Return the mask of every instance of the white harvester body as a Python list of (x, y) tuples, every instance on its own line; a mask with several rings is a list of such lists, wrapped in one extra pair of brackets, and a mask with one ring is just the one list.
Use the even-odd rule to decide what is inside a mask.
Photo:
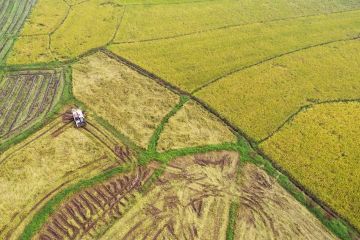
[(74, 109), (76, 108), (72, 109), (72, 113), (74, 121), (76, 125), (76, 127), (81, 127), (85, 125), (86, 124), (84, 115), (81, 109)]

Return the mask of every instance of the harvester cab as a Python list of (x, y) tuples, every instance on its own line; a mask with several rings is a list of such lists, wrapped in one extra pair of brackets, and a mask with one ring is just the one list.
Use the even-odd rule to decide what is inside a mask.
[(72, 109), (72, 113), (74, 121), (76, 125), (77, 128), (82, 127), (86, 124), (84, 115), (81, 109), (74, 109), (76, 108)]

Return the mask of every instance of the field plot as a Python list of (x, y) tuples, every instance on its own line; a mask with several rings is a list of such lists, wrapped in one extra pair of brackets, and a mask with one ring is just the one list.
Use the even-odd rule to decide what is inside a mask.
[(1, 81), (0, 79), (0, 142), (9, 138), (32, 126), (36, 122), (46, 115), (56, 103), (59, 99), (63, 91), (64, 81), (63, 76), (63, 72), (60, 70), (28, 71), (7, 72)]
[(209, 31), (220, 28), (225, 28), (259, 22), (276, 21), (283, 19), (297, 18), (321, 14), (327, 14), (337, 12), (349, 11), (360, 8), (360, 3), (357, 1), (350, 1), (298, 0), (282, 0), (278, 1), (264, 0), (242, 1), (226, 0), (216, 1), (196, 1), (191, 3), (177, 4), (131, 5), (127, 6), (119, 31), (114, 40), (114, 43), (144, 41), (165, 38), (169, 38), (206, 31)]
[(299, 18), (312, 15), (351, 11), (360, 7), (359, 1), (322, 1), (308, 0), (304, 1), (296, 0), (286, 1), (282, 0), (276, 2), (259, 0), (242, 2), (230, 0), (204, 1), (185, 0), (180, 1), (174, 0), (92, 0), (88, 1), (38, 0), (30, 18), (26, 23), (19, 39), (16, 43), (7, 63), (12, 64), (19, 64), (43, 62), (73, 58), (94, 48), (103, 47), (111, 43), (139, 41), (173, 37), (179, 35), (199, 32), (258, 22), (275, 21), (283, 19)]
[(172, 117), (169, 120), (161, 134), (158, 142), (157, 149), (160, 152), (172, 149), (176, 149), (188, 147), (192, 147), (213, 144), (218, 144), (228, 142), (236, 142), (237, 140), (236, 136), (232, 133), (230, 129), (215, 116), (208, 112), (204, 107), (193, 101), (189, 101)]
[[(335, 239), (307, 209), (297, 202), (262, 171), (253, 166), (247, 166), (242, 169), (243, 180), (237, 185), (236, 180), (239, 154), (235, 152), (219, 151), (174, 159), (169, 165), (164, 173), (142, 199), (137, 201), (134, 206), (119, 219), (100, 239), (199, 239), (203, 240), (226, 239), (226, 233), (230, 203), (234, 201), (240, 201), (240, 208), (237, 222), (236, 239), (251, 239), (246, 237), (259, 233), (258, 237), (270, 236), (276, 239), (296, 238), (301, 239)], [(261, 198), (267, 196), (269, 203)], [(253, 223), (252, 217), (257, 218)], [(261, 227), (255, 230), (255, 226)]]
[(97, 114), (103, 118), (141, 147), (146, 148), (152, 134), (165, 115), (175, 106), (179, 99), (178, 96), (159, 84), (135, 71), (115, 59), (111, 58), (106, 54), (100, 52), (83, 59), (79, 62), (73, 65), (73, 80), (74, 94), (77, 98), (88, 106)]
[(357, 37), (360, 31), (360, 10), (347, 12), (292, 19), (285, 21), (278, 21), (252, 24), (241, 26), (233, 27), (175, 38), (148, 42), (113, 44), (107, 47), (112, 51), (136, 63), (149, 71), (154, 73), (173, 84), (187, 91), (194, 91), (205, 84), (251, 65), (257, 64), (267, 59), (291, 52), (303, 49), (308, 47), (342, 39)]
[(35, 4), (36, 0), (4, 0), (0, 2), (0, 64), (2, 64), (5, 57), (9, 51), (17, 35), (32, 7)]
[(248, 164), (242, 168), (241, 177), (241, 194), (234, 232), (234, 239), (315, 239), (336, 239), (314, 216), (309, 213), (307, 209), (300, 204), (280, 186), (270, 177), (262, 170), (254, 165)]
[(16, 239), (36, 211), (57, 192), (69, 184), (96, 175), (105, 170), (119, 164), (118, 159), (115, 153), (115, 146), (122, 146), (121, 144), (111, 139), (111, 135), (102, 133), (101, 127), (89, 123), (86, 129), (79, 130), (75, 128), (70, 123), (64, 124), (61, 119), (57, 119), (40, 131), (20, 144), (4, 152), (0, 157), (0, 188), (2, 193), (0, 196), (0, 210), (1, 214), (0, 223), (0, 238), (5, 239), (9, 238)]
[(228, 213), (232, 194), (236, 194), (233, 182), (236, 177), (236, 172), (238, 161), (238, 154), (234, 152), (214, 152), (216, 153), (202, 154), (196, 156), (179, 158), (172, 161), (154, 186), (149, 191), (142, 200), (138, 201), (129, 211), (110, 228), (101, 239), (203, 239), (201, 240), (224, 239), (226, 232)]
[(292, 115), (296, 113), (302, 106), (328, 100), (345, 99), (360, 99), (360, 71), (360, 40), (352, 40), (327, 45), (306, 50), (278, 58), (229, 76), (195, 94), (218, 111), (221, 115), (240, 128), (252, 138), (258, 141), (264, 139), (272, 133)]
[(313, 193), (347, 219), (356, 227), (360, 229), (360, 197), (358, 189), (360, 189), (360, 166), (359, 162), (360, 150), (359, 136), (360, 132), (359, 120), (360, 108), (360, 103), (356, 102), (350, 102), (348, 103), (329, 103), (316, 105), (310, 108), (305, 110), (297, 115), (270, 138), (260, 145), (264, 152), (278, 163), (297, 180)]
[(103, 228), (122, 216), (124, 212), (134, 200), (138, 194), (139, 189), (152, 173), (150, 169), (140, 167), (129, 174), (122, 174), (89, 188), (84, 189), (67, 200), (56, 210), (44, 225), (35, 238), (40, 240), (51, 239), (94, 239)]

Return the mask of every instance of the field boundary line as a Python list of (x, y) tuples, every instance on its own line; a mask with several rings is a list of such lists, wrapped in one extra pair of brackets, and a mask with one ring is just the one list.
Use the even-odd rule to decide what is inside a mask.
[[(346, 218), (334, 210), (329, 206), (317, 197), (312, 192), (308, 190), (296, 180), (285, 170), (259, 148), (257, 142), (252, 138), (240, 129), (218, 113), (216, 110), (211, 107), (206, 103), (200, 99), (183, 90), (182, 90), (166, 81), (154, 74), (131, 62), (123, 57), (116, 54), (106, 49), (100, 49), (100, 51), (104, 53), (118, 61), (126, 65), (139, 73), (152, 79), (161, 85), (176, 93), (180, 95), (186, 95), (192, 100), (199, 104), (212, 114), (214, 115), (223, 123), (237, 136), (243, 137), (249, 144), (252, 149), (260, 156), (265, 159), (273, 165), (275, 169), (285, 176), (288, 177), (295, 187), (299, 188), (303, 193), (318, 205), (326, 212), (330, 213), (343, 221), (345, 221), (347, 225), (351, 227), (350, 231), (351, 230), (359, 234), (359, 230), (352, 225)], [(334, 233), (327, 225), (328, 230)], [(315, 213), (311, 213), (318, 217)]]
[(260, 144), (266, 141), (272, 137), (277, 133), (282, 130), (283, 127), (285, 127), (285, 125), (290, 124), (297, 116), (303, 112), (305, 112), (310, 109), (313, 108), (318, 105), (330, 104), (345, 103), (352, 103), (356, 102), (360, 103), (360, 98), (355, 98), (351, 99), (340, 99), (326, 100), (301, 106), (297, 111), (292, 114), (280, 125), (272, 132), (267, 136), (256, 142), (259, 144)]
[(155, 38), (138, 40), (114, 42), (113, 45), (132, 44), (137, 43), (152, 42), (164, 40), (176, 39), (179, 38), (193, 35), (206, 33), (211, 32), (213, 32), (226, 29), (237, 28), (251, 25), (260, 24), (265, 24), (269, 23), (285, 21), (299, 19), (304, 18), (304, 19), (313, 17), (324, 16), (335, 14), (339, 14), (344, 13), (360, 11), (360, 8), (356, 8), (354, 9), (339, 11), (329, 12), (325, 13), (315, 14), (303, 15), (288, 17), (274, 19), (252, 22), (233, 24), (202, 30), (181, 34), (173, 35), (172, 36)]
[(244, 70), (246, 70), (250, 68), (255, 67), (260, 65), (285, 56), (310, 49), (328, 45), (339, 42), (354, 41), (359, 40), (360, 38), (360, 32), (356, 35), (351, 37), (333, 40), (316, 44), (309, 45), (305, 47), (300, 48), (290, 51), (275, 55), (264, 59), (255, 63), (248, 65), (240, 67), (225, 74), (215, 78), (198, 87), (191, 92), (191, 94), (195, 94), (200, 91), (209, 86), (227, 77), (235, 74)]

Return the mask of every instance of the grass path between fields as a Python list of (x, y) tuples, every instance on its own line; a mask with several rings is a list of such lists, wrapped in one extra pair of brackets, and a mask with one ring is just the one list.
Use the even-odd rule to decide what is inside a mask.
[[(321, 206), (317, 205), (314, 201), (291, 182), (289, 178), (277, 170), (272, 163), (261, 156), (253, 149), (246, 139), (239, 135), (237, 143), (227, 143), (184, 148), (175, 150), (170, 150), (160, 153), (156, 151), (157, 142), (162, 131), (169, 120), (173, 116), (180, 110), (189, 99), (188, 96), (181, 96), (180, 100), (168, 114), (163, 119), (152, 135), (147, 149), (138, 153), (138, 162), (135, 164), (125, 164), (109, 170), (87, 180), (83, 180), (64, 189), (58, 193), (51, 199), (35, 214), (33, 218), (25, 228), (20, 237), (21, 240), (26, 240), (30, 239), (39, 231), (46, 221), (62, 202), (69, 198), (74, 194), (84, 189), (105, 181), (117, 174), (125, 173), (130, 171), (139, 165), (146, 165), (152, 161), (156, 161), (161, 163), (161, 167), (155, 171), (153, 175), (150, 179), (142, 188), (142, 194), (146, 195), (147, 190), (158, 177), (164, 172), (165, 168), (170, 161), (176, 157), (223, 150), (240, 152), (240, 162), (238, 172), (240, 174), (241, 166), (245, 163), (253, 163), (266, 171), (271, 176), (294, 197), (311, 212), (330, 230), (341, 239), (352, 240), (356, 233), (351, 227), (340, 218), (327, 218), (327, 213)], [(236, 216), (238, 209), (238, 202), (232, 202), (229, 212), (229, 220), (225, 239), (230, 240), (234, 239), (234, 229)], [(111, 131), (114, 136), (123, 141), (125, 139), (119, 138), (119, 134), (115, 134)], [(104, 122), (96, 120), (103, 126)]]

